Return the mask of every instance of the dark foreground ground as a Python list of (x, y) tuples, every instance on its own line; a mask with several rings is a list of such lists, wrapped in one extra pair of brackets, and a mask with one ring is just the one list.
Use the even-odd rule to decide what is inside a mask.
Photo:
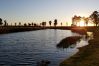
[[(99, 28), (99, 27), (94, 29), (93, 28), (94, 38), (95, 39), (89, 40), (89, 45), (85, 46), (81, 48), (79, 48), (79, 52), (73, 56), (66, 60), (64, 60), (61, 64), (60, 62), (60, 66), (99, 66), (99, 30), (98, 32)], [(91, 30), (92, 30), (92, 29), (91, 28)]]

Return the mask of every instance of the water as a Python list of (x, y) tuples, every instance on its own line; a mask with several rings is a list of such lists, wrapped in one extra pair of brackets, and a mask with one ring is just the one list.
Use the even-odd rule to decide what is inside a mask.
[(78, 35), (78, 34), (73, 33), (69, 30), (58, 30), (49, 29), (45, 30), (32, 31), (28, 32), (21, 32), (17, 33), (5, 34), (0, 35), (0, 66), (2, 65), (11, 66), (36, 66), (37, 62), (43, 60), (48, 60), (52, 62), (48, 65), (51, 66), (58, 66), (60, 62), (61, 62), (65, 59), (70, 57), (76, 53), (77, 51), (78, 53), (78, 51), (77, 47), (81, 47), (86, 45), (88, 44), (87, 42), (89, 41), (82, 39), (81, 38), (81, 42), (76, 44), (77, 45), (73, 45), (65, 49), (60, 48), (60, 49), (55, 46), (62, 40), (62, 39), (66, 37)]

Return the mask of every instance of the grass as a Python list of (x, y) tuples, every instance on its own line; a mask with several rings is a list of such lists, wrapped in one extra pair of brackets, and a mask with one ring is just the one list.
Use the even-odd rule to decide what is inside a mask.
[(79, 48), (79, 52), (73, 56), (66, 60), (64, 60), (61, 64), (60, 62), (60, 66), (99, 66), (99, 32), (98, 31), (94, 31), (94, 39), (90, 40), (89, 41), (89, 45), (85, 46), (81, 48)]

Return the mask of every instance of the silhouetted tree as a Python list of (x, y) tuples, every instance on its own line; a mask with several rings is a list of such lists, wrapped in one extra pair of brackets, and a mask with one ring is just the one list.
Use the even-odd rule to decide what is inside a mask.
[(75, 15), (72, 19), (72, 25), (76, 25), (77, 26), (78, 22), (80, 27), (80, 24), (81, 16), (77, 16)]
[(87, 17), (88, 18), (83, 18), (84, 21), (86, 26), (88, 26), (89, 18)]
[(4, 24), (3, 23), (1, 17), (0, 20), (0, 25)]
[(72, 25), (77, 25), (77, 16), (75, 14), (73, 18), (72, 16)]
[(7, 22), (8, 21), (4, 20), (4, 26), (7, 26)]
[(49, 22), (50, 28), (52, 23), (50, 20)]
[(61, 21), (61, 25), (62, 27), (62, 23)]
[(30, 22), (29, 24), (28, 22), (28, 26), (31, 26)]
[(19, 26), (21, 26), (21, 22), (19, 22)]
[(37, 27), (37, 25), (38, 24), (34, 23), (34, 27)]
[(42, 22), (42, 26), (45, 27), (46, 26), (46, 22)]
[(25, 24), (24, 22), (24, 26), (27, 26), (26, 22)]
[(17, 24), (18, 23), (15, 23), (15, 27)]
[(57, 19), (55, 19), (54, 21), (54, 25), (56, 28), (57, 23)]
[(34, 25), (33, 21), (31, 25), (33, 26)]
[(99, 22), (99, 12), (98, 11), (94, 11), (90, 16), (91, 19), (93, 23), (97, 26), (98, 26)]
[(77, 19), (77, 24), (78, 22), (80, 27), (81, 16), (78, 16)]

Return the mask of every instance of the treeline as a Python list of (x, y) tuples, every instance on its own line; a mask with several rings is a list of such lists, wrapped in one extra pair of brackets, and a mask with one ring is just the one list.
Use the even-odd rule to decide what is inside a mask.
[[(51, 21), (47, 22), (45, 21), (42, 22), (38, 24), (36, 23), (31, 22), (33, 23), (26, 23), (22, 24), (21, 22), (17, 23), (14, 23), (16, 24), (12, 25), (12, 22), (11, 25), (8, 24), (6, 20), (4, 20), (4, 23), (1, 17), (0, 20), (0, 26), (23, 26), (27, 27), (25, 26), (31, 26), (38, 27), (36, 26), (44, 27), (48, 24), (46, 23), (49, 23), (50, 28), (53, 24), (53, 27), (56, 27), (58, 23), (58, 20), (56, 18), (53, 22)], [(62, 26), (63, 25), (61, 21), (60, 25)], [(68, 26), (68, 22), (66, 22), (67, 27)]]
[[(93, 13), (88, 16), (90, 17), (83, 17), (75, 15), (74, 16), (73, 18), (72, 16), (72, 24), (73, 26), (77, 26), (78, 22), (80, 24), (80, 21), (83, 20), (85, 24), (85, 26), (88, 26), (88, 23), (92, 23), (96, 26), (99, 26), (99, 12), (98, 11), (94, 11)], [(80, 26), (81, 25), (79, 25), (79, 26)]]
[[(88, 16), (90, 17), (83, 17), (75, 15), (74, 16), (73, 18), (72, 16), (72, 22), (71, 26), (77, 26), (78, 22), (79, 24), (80, 27), (80, 23), (82, 19), (85, 24), (85, 26), (88, 26), (88, 23), (92, 23), (96, 26), (99, 26), (99, 12), (98, 11), (94, 11), (93, 13)], [(12, 25), (9, 25), (6, 20), (3, 21), (1, 17), (0, 20), (0, 26), (34, 26), (34, 27), (37, 26), (44, 27), (48, 24), (46, 23), (49, 23), (50, 28), (52, 25), (55, 27), (57, 26), (59, 22), (58, 21), (56, 18), (54, 21), (49, 20), (51, 21), (48, 22), (44, 21), (45, 22), (38, 23), (40, 24), (35, 23), (31, 22), (33, 23), (26, 23), (22, 24), (21, 22), (17, 23), (13, 24), (15, 25), (10, 24)], [(68, 26), (68, 22), (64, 23), (67, 25), (65, 26)], [(60, 26), (62, 26), (63, 25), (61, 21)]]

